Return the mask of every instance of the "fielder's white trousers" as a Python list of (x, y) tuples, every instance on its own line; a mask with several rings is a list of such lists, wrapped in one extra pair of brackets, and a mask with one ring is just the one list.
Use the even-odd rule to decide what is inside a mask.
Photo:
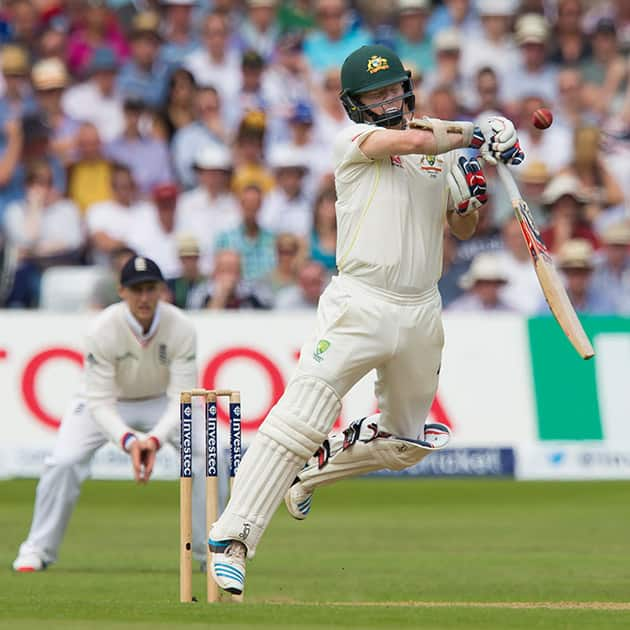
[(376, 369), (375, 393), (381, 414), (379, 425), (381, 429), (401, 437), (416, 439), (421, 433), (437, 389), (444, 336), (441, 317), (441, 299), (437, 288), (428, 289), (425, 293), (408, 297), (387, 293), (341, 274), (333, 279), (320, 298), (316, 331), (302, 346), (298, 368), (298, 374), (308, 374), (325, 381), (342, 397), (369, 371)]
[[(76, 397), (70, 403), (62, 420), (52, 453), (45, 461), (45, 467), (37, 487), (32, 525), (26, 541), (20, 546), (20, 553), (34, 553), (47, 563), (55, 562), (70, 518), (79, 496), (81, 484), (89, 475), (90, 463), (96, 451), (108, 441), (89, 413), (84, 398)], [(122, 401), (117, 404), (120, 415), (129, 426), (140, 433), (149, 433), (167, 408), (167, 396), (139, 401)], [(193, 551), (198, 559), (205, 559), (206, 538), (205, 523), (205, 492), (203, 472), (203, 458), (198, 456), (193, 459), (196, 463), (193, 472)], [(179, 435), (177, 434), (169, 442), (179, 453)], [(194, 440), (194, 448), (203, 449), (203, 440)], [(129, 457), (130, 472), (132, 467)]]

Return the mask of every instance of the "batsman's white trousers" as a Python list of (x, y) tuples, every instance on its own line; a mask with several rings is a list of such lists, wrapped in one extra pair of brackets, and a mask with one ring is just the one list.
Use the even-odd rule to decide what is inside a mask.
[(375, 391), (381, 415), (379, 423), (381, 429), (398, 436), (416, 439), (421, 433), (437, 389), (444, 337), (441, 316), (441, 299), (436, 286), (421, 294), (407, 297), (385, 292), (344, 275), (334, 277), (320, 299), (316, 332), (303, 345), (298, 366), (298, 373), (305, 373), (326, 381), (342, 398), (360, 378), (373, 369), (377, 371)]
[[(90, 463), (96, 451), (108, 441), (89, 413), (85, 399), (76, 397), (69, 405), (61, 423), (52, 453), (45, 461), (45, 467), (37, 487), (32, 525), (27, 538), (20, 548), (20, 553), (35, 553), (46, 563), (55, 562), (70, 518), (80, 493), (80, 486), (89, 474)], [(118, 410), (125, 423), (140, 433), (148, 434), (167, 408), (167, 396), (138, 401), (121, 401), (117, 403)], [(197, 463), (193, 471), (193, 549), (197, 558), (205, 559), (206, 538), (205, 523), (205, 495), (203, 461), (199, 456), (194, 459)], [(177, 433), (169, 442), (174, 448), (179, 449), (179, 436)], [(194, 442), (194, 447), (203, 448), (203, 439)], [(203, 436), (202, 427), (196, 434)], [(128, 469), (132, 470), (130, 457)]]

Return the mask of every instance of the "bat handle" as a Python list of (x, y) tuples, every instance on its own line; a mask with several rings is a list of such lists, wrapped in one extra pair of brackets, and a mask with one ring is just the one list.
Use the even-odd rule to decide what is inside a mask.
[(522, 197), (510, 169), (503, 162), (498, 162), (496, 166), (499, 177), (511, 200), (521, 201)]

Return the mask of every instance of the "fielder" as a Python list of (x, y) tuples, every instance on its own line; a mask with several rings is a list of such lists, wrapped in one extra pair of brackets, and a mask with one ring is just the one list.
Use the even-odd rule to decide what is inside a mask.
[[(457, 155), (455, 149), (475, 147), (488, 162), (519, 163), (523, 158), (512, 122), (503, 118), (490, 118), (480, 130), (471, 123), (413, 118), (414, 99), (410, 75), (393, 51), (377, 44), (358, 49), (346, 59), (341, 70), (342, 102), (354, 124), (338, 134), (334, 146), (338, 230), (337, 259), (338, 272), (319, 300), (316, 332), (302, 347), (298, 366), (284, 393), (261, 426), (238, 471), (229, 505), (209, 532), (213, 574), (220, 587), (235, 594), (244, 590), (245, 558), (253, 556), (264, 531), (283, 496), (292, 515), (301, 519), (309, 513), (314, 489), (326, 483), (383, 468), (399, 470), (417, 463), (434, 448), (442, 448), (450, 438), (447, 426), (424, 424), (437, 388), (443, 342), (441, 299), (436, 285), (441, 274), (444, 218), (458, 239), (471, 238), (476, 228), (479, 208), (486, 202), (487, 185), (478, 161)], [(373, 368), (377, 370), (376, 394), (381, 413), (353, 423), (343, 434), (327, 436), (340, 411), (342, 398), (357, 381)]]
[[(55, 561), (69, 520), (79, 495), (81, 485), (88, 475), (90, 462), (96, 451), (108, 441), (115, 443), (130, 456), (136, 482), (146, 483), (150, 478), (157, 452), (166, 441), (179, 448), (179, 392), (196, 387), (197, 380), (195, 331), (192, 324), (178, 308), (159, 300), (164, 280), (157, 264), (148, 258), (132, 257), (121, 270), (119, 292), (123, 301), (109, 307), (99, 314), (87, 337), (85, 347), (84, 392), (71, 402), (63, 418), (52, 454), (46, 461), (44, 471), (37, 487), (33, 520), (27, 539), (21, 546), (13, 567), (16, 571), (39, 571)], [(195, 552), (201, 561), (205, 557), (204, 504), (203, 471), (193, 479), (193, 493), (196, 511)]]

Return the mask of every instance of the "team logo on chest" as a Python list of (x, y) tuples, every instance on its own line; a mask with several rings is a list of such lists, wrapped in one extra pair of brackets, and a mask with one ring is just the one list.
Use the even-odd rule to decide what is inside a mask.
[(163, 344), (159, 344), (158, 349), (158, 357), (160, 364), (165, 365), (167, 365), (168, 361), (167, 354), (167, 348), (166, 344), (161, 343)]
[(443, 170), (444, 159), (440, 156), (428, 155), (424, 155), (421, 159), (419, 166), (420, 170), (421, 170), (427, 174), (432, 178), (436, 178)]
[(403, 165), (402, 161), (400, 156), (396, 155), (392, 156), (390, 156), (390, 161), (392, 165), (400, 168), (404, 168)]

